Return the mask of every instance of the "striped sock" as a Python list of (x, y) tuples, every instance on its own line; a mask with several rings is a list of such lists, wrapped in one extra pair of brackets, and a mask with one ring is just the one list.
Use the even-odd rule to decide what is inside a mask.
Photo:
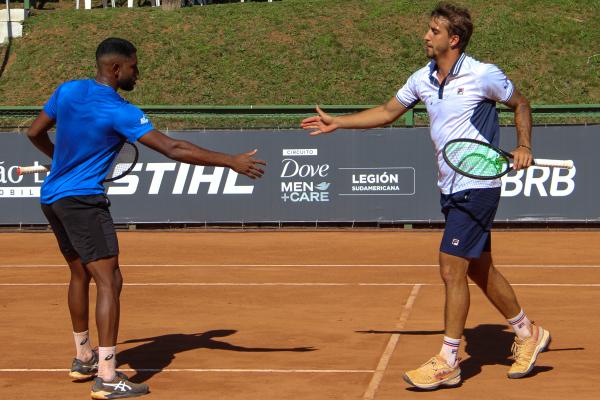
[(92, 357), (92, 350), (90, 341), (89, 336), (89, 331), (87, 330), (83, 332), (73, 332), (74, 340), (76, 348), (76, 358), (84, 362), (89, 361)]
[(458, 350), (460, 345), (461, 339), (455, 339), (445, 336), (444, 335), (443, 344), (440, 353), (441, 356), (446, 360), (447, 364), (451, 367), (455, 367), (457, 363), (458, 354)]
[(115, 378), (116, 374), (115, 367), (116, 369), (116, 346), (111, 347), (98, 347), (99, 357), (98, 372), (97, 376), (101, 378), (106, 382), (111, 381)]
[(516, 316), (507, 320), (510, 325), (519, 339), (523, 340), (531, 336), (531, 322), (527, 317), (522, 308), (520, 313)]

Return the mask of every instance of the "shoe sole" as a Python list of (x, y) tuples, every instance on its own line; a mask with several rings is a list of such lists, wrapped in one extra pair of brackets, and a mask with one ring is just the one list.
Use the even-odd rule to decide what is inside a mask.
[(550, 332), (544, 329), (542, 339), (536, 348), (534, 355), (530, 364), (528, 368), (525, 372), (515, 373), (507, 373), (508, 378), (513, 379), (517, 379), (522, 378), (530, 374), (534, 367), (537, 360), (538, 355), (543, 352), (547, 349), (551, 342), (551, 337)]
[(122, 393), (122, 394), (110, 392), (103, 391), (95, 392), (91, 391), (91, 398), (94, 399), (105, 400), (125, 398), (138, 397), (148, 394), (150, 392), (138, 393)]
[(403, 374), (403, 378), (405, 382), (414, 387), (424, 390), (434, 390), (442, 386), (453, 387), (459, 385), (461, 381), (461, 374), (453, 378), (449, 378), (435, 383), (429, 384), (416, 384), (409, 378), (407, 374)]
[(89, 374), (85, 374), (75, 371), (70, 371), (68, 376), (77, 381), (84, 381), (92, 379), (96, 376), (96, 372), (91, 373)]

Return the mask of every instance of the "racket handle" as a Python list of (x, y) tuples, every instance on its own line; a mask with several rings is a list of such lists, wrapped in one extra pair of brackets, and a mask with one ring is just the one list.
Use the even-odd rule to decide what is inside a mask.
[(574, 167), (574, 163), (573, 160), (563, 160), (541, 159), (537, 159), (537, 157), (534, 161), (534, 165), (536, 166), (545, 167), (554, 167), (570, 169)]
[(36, 166), (23, 166), (22, 168), (20, 165), (17, 169), (17, 175), (21, 175), (37, 173), (49, 172), (50, 170), (50, 165), (38, 165)]

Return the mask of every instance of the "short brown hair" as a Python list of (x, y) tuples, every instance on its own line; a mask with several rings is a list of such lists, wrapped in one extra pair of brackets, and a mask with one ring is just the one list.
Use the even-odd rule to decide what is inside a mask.
[(448, 30), (450, 35), (455, 35), (459, 36), (459, 42), (458, 47), (463, 51), (465, 51), (473, 31), (473, 25), (469, 11), (465, 8), (459, 6), (448, 2), (440, 2), (437, 6), (431, 13), (431, 18), (442, 18), (448, 21)]

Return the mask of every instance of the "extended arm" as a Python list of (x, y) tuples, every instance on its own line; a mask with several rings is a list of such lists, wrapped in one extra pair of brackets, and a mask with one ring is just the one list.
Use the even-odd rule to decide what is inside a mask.
[(253, 179), (261, 177), (265, 171), (259, 166), (266, 165), (265, 161), (255, 159), (251, 157), (256, 154), (257, 150), (253, 150), (249, 152), (235, 155), (231, 155), (212, 151), (199, 147), (187, 141), (173, 139), (156, 130), (153, 130), (140, 137), (139, 142), (154, 150), (159, 152), (171, 159), (189, 164), (211, 166), (220, 166), (230, 168), (237, 172), (247, 176)]
[(386, 103), (380, 106), (365, 110), (358, 113), (334, 117), (324, 112), (317, 106), (318, 116), (311, 117), (304, 119), (301, 123), (301, 128), (309, 130), (317, 129), (310, 133), (310, 135), (316, 135), (330, 133), (339, 128), (346, 129), (367, 129), (386, 125), (391, 123), (404, 114), (408, 109), (401, 104), (396, 98), (392, 98)]
[(48, 135), (48, 130), (54, 127), (55, 121), (47, 115), (45, 111), (41, 111), (28, 130), (27, 135), (29, 139), (34, 145), (37, 148), (45, 154), (51, 159), (53, 158), (54, 146)]

